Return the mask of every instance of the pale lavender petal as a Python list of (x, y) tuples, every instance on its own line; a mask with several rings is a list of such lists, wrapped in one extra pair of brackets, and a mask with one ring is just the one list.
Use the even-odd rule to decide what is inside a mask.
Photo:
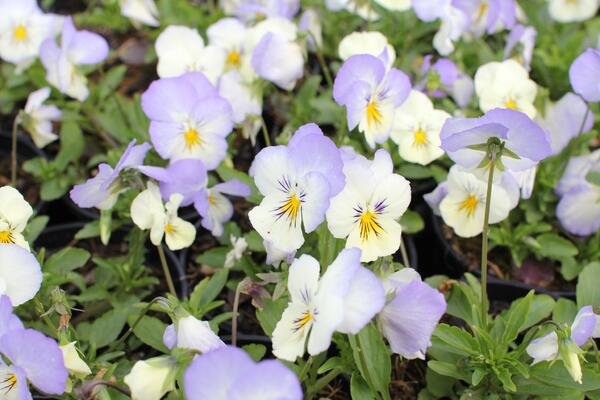
[(169, 350), (174, 349), (177, 343), (177, 334), (175, 329), (174, 324), (169, 324), (171, 325), (168, 325), (163, 334), (163, 343)]
[(570, 68), (569, 73), (571, 84), (575, 92), (583, 97), (587, 101), (592, 102), (596, 102), (600, 101), (600, 81), (598, 78), (600, 75), (600, 51), (589, 47), (587, 50), (575, 59)]
[(178, 77), (184, 82), (191, 86), (195, 93), (196, 101), (204, 100), (210, 98), (218, 96), (218, 92), (216, 88), (212, 85), (210, 81), (203, 73), (199, 72), (189, 72)]
[(573, 234), (584, 236), (593, 234), (600, 229), (600, 191), (588, 184), (583, 184), (571, 188), (561, 199), (557, 207), (556, 214), (563, 227)]
[(132, 168), (143, 164), (146, 154), (151, 148), (150, 144), (146, 143), (136, 146), (136, 141), (134, 138), (129, 144), (127, 148), (119, 160), (115, 168), (109, 177), (100, 188), (101, 191), (105, 191), (110, 183), (112, 183), (118, 176), (121, 171), (125, 168)]
[(225, 137), (233, 130), (233, 112), (228, 101), (221, 97), (213, 97), (197, 102), (193, 108), (191, 114), (198, 123), (199, 125), (200, 135), (205, 134), (213, 134), (221, 137)]
[(573, 157), (570, 158), (562, 178), (558, 181), (556, 188), (556, 192), (560, 197), (571, 189), (571, 188), (582, 185), (587, 185), (588, 183), (586, 179), (587, 174), (591, 171), (600, 169), (600, 149), (586, 155)]
[(301, 207), (302, 211), (302, 218), (305, 230), (308, 234), (313, 231), (324, 221), (326, 212), (330, 204), (329, 199), (332, 197), (330, 191), (330, 186), (326, 177), (320, 172), (313, 171), (305, 175), (300, 183), (304, 194)]
[(61, 33), (61, 42), (63, 49), (67, 49), (75, 36), (77, 32), (75, 27), (71, 16), (67, 16), (64, 20)]
[[(201, 190), (194, 198), (194, 206), (200, 216), (205, 217), (208, 215), (208, 211), (210, 206), (208, 191), (206, 190)], [(211, 230), (212, 226), (210, 228), (206, 227), (204, 228)], [(209, 220), (209, 217), (204, 219)]]
[(234, 196), (246, 197), (250, 195), (251, 191), (250, 187), (246, 184), (237, 179), (233, 179), (226, 182), (220, 183), (213, 186), (212, 189), (221, 193), (222, 193)]
[(147, 166), (138, 167), (139, 170), (146, 175), (158, 181), (163, 199), (168, 200), (172, 194), (178, 193), (184, 197), (180, 205), (184, 207), (193, 203), (196, 196), (199, 192), (205, 188), (207, 180), (207, 171), (202, 161), (194, 159), (182, 159), (171, 163), (167, 168)]
[(352, 85), (345, 99), (346, 112), (347, 116), (348, 130), (350, 131), (357, 127), (364, 117), (369, 100), (372, 94), (373, 89), (370, 84), (364, 81), (359, 81)]
[(17, 316), (13, 314), (13, 308), (9, 297), (3, 294), (0, 298), (0, 337), (10, 331), (23, 329), (23, 324)]
[(228, 400), (299, 400), (303, 399), (302, 389), (299, 381), (296, 375), (292, 371), (277, 360), (266, 360), (252, 366), (246, 370), (244, 374), (240, 375), (228, 392)]
[(596, 323), (596, 316), (593, 311), (593, 307), (589, 305), (581, 308), (577, 314), (571, 327), (571, 338), (577, 345), (581, 347), (592, 335), (594, 331)]
[(589, 132), (593, 126), (593, 116), (584, 100), (573, 93), (567, 93), (553, 106), (548, 108), (544, 120), (540, 123), (550, 132), (552, 149), (554, 154), (558, 154), (569, 142), (573, 138), (579, 134)]
[(461, 131), (452, 130), (462, 128), (461, 124), (457, 123), (452, 123), (456, 120), (464, 120), (462, 119), (449, 119), (441, 130), (441, 148), (446, 151), (449, 157), (458, 164), (466, 168), (476, 168), (486, 154), (482, 151), (469, 149), (468, 146), (476, 145), (486, 143), (489, 138), (496, 137), (503, 139), (507, 137), (508, 130), (505, 126), (495, 123), (486, 123)]
[(445, 10), (449, 7), (451, 0), (419, 0), (412, 2), (413, 8), (418, 18), (426, 22), (431, 22), (438, 18), (444, 17)]
[(228, 394), (235, 381), (246, 373), (254, 364), (248, 354), (242, 350), (234, 347), (227, 347), (209, 352), (195, 358), (187, 369), (184, 375), (184, 389), (185, 395), (188, 400), (229, 400)]
[(149, 119), (155, 121), (173, 122), (178, 120), (178, 116), (189, 114), (196, 104), (197, 98), (197, 93), (193, 86), (189, 84), (188, 80), (183, 77), (177, 77), (173, 78), (165, 78), (152, 82), (149, 88), (142, 94), (141, 101), (142, 109)]
[(391, 98), (395, 106), (398, 107), (406, 100), (411, 90), (411, 83), (409, 77), (403, 72), (397, 69), (393, 68), (387, 73), (382, 91), (379, 95), (379, 99), (386, 99)]
[(56, 341), (33, 329), (25, 329), (16, 334), (10, 334), (0, 337), (0, 350), (12, 363), (25, 371), (28, 379), (33, 385), (44, 393), (60, 395), (64, 393), (69, 372), (64, 366), (63, 355)]
[(420, 280), (414, 280), (399, 288), (391, 302), (386, 305), (380, 315), (382, 323), (383, 332), (390, 344), (393, 352), (405, 356), (411, 356), (420, 351), (424, 353), (429, 345), (431, 336), (440, 319), (446, 310), (446, 303), (443, 295)]
[(441, 215), (439, 208), (439, 205), (448, 193), (447, 182), (444, 181), (437, 186), (432, 192), (428, 193), (423, 196), (424, 199), (431, 208), (435, 215)]
[(350, 101), (348, 97), (354, 84), (360, 81), (366, 82), (373, 90), (381, 82), (385, 74), (385, 66), (381, 60), (371, 55), (360, 54), (352, 56), (346, 60), (340, 69), (335, 79), (333, 91), (334, 100), (340, 105), (344, 105)]
[(63, 47), (69, 60), (74, 64), (78, 65), (81, 64), (96, 64), (101, 62), (106, 59), (109, 53), (109, 49), (108, 42), (101, 36), (95, 33), (83, 30), (75, 33), (69, 42), (67, 48)]
[(86, 182), (74, 186), (70, 192), (71, 199), (81, 208), (89, 208), (96, 207), (107, 200), (112, 194), (105, 190), (101, 190), (101, 187), (108, 185), (113, 182), (108, 180), (112, 176), (113, 170), (108, 164), (100, 164), (98, 167), (98, 174), (93, 178), (88, 179)]
[(304, 60), (301, 49), (295, 42), (288, 41), (284, 36), (269, 32), (264, 35), (254, 49), (252, 55), (252, 66), (258, 75), (262, 78), (272, 82), (284, 90), (292, 90), (297, 80), (302, 78), (304, 70)]

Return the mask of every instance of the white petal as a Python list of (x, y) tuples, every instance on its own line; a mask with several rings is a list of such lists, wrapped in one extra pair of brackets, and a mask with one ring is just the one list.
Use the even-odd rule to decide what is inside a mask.
[(318, 261), (311, 256), (304, 254), (295, 260), (290, 267), (288, 279), (288, 288), (292, 302), (299, 303), (310, 304), (316, 293), (319, 287), (320, 266)]
[(18, 190), (9, 186), (0, 187), (0, 221), (6, 221), (12, 229), (18, 232), (22, 232), (26, 225), (29, 219), (33, 213), (33, 209)]
[(528, 345), (526, 350), (529, 355), (534, 359), (533, 364), (543, 361), (551, 361), (557, 358), (559, 349), (558, 348), (558, 338), (556, 332), (552, 332), (542, 337), (534, 340)]
[(165, 241), (170, 250), (174, 251), (189, 247), (194, 242), (196, 235), (196, 230), (193, 224), (177, 217), (168, 220), (166, 225), (170, 228), (165, 230)]

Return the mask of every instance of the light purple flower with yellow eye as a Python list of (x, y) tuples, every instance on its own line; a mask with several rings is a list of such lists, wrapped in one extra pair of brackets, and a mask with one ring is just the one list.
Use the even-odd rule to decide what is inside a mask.
[(424, 359), (426, 350), (430, 345), (430, 339), (435, 328), (446, 310), (446, 302), (444, 297), (441, 293), (422, 281), (419, 273), (410, 268), (404, 268), (383, 280), (383, 284), (387, 294), (392, 297), (383, 309), (379, 315), (380, 326), (391, 347), (393, 352), (399, 354), (408, 359), (417, 358)]
[(267, 360), (255, 363), (245, 351), (231, 346), (208, 352), (195, 358), (187, 369), (184, 375), (184, 389), (185, 395), (188, 400), (301, 400), (303, 396), (300, 383), (296, 375), (289, 369), (277, 360)]
[(479, 169), (486, 157), (486, 149), (472, 148), (476, 146), (486, 144), (490, 138), (496, 138), (504, 143), (504, 150), (501, 160), (502, 165), (511, 170), (518, 171), (533, 167), (540, 161), (552, 154), (552, 150), (547, 132), (521, 112), (513, 110), (497, 108), (489, 111), (484, 116), (477, 118), (454, 118), (447, 120), (440, 134), (441, 140), (441, 146), (452, 160), (466, 169)]
[(572, 64), (569, 71), (570, 81), (575, 93), (580, 94), (587, 102), (596, 102), (600, 101), (600, 81), (598, 77), (600, 76), (600, 50), (589, 48), (579, 56), (578, 56)]
[(587, 180), (588, 174), (593, 174), (600, 175), (600, 150), (597, 150), (592, 153), (584, 156), (574, 157), (570, 160), (563, 176), (557, 185), (556, 191), (562, 197), (557, 206), (556, 214), (559, 220), (565, 229), (574, 234), (584, 236), (593, 234), (600, 229), (600, 185)]
[(217, 184), (200, 193), (196, 199), (194, 204), (197, 211), (202, 216), (201, 225), (215, 236), (218, 237), (223, 234), (223, 223), (230, 220), (233, 215), (234, 210), (231, 202), (225, 195), (242, 197), (246, 197), (251, 194), (251, 190), (248, 185), (236, 179)]
[(156, 150), (161, 157), (173, 161), (189, 158), (202, 160), (207, 169), (211, 170), (216, 168), (225, 157), (227, 149), (226, 137), (233, 129), (232, 110), (230, 104), (218, 94), (215, 88), (203, 74), (198, 72), (190, 72), (178, 77), (155, 80), (142, 96), (142, 109), (151, 121), (149, 130), (151, 139)]
[(418, 88), (425, 91), (431, 97), (441, 98), (450, 95), (460, 107), (464, 107), (468, 105), (472, 97), (474, 86), (472, 78), (458, 70), (457, 66), (450, 60), (442, 57), (432, 64), (432, 55), (426, 55), (423, 60), (422, 73), (423, 78)]
[(98, 174), (94, 177), (81, 184), (74, 186), (70, 193), (71, 198), (80, 208), (90, 208), (94, 207), (101, 210), (107, 210), (112, 208), (116, 202), (120, 193), (128, 189), (118, 181), (119, 174), (126, 169), (136, 168), (142, 165), (147, 152), (150, 150), (151, 146), (147, 143), (136, 145), (135, 139), (130, 142), (114, 169), (109, 164), (101, 163), (98, 167)]
[(370, 147), (374, 148), (376, 143), (383, 143), (388, 139), (392, 128), (396, 108), (404, 102), (410, 93), (411, 87), (410, 81), (407, 75), (395, 68), (387, 69), (386, 64), (387, 51), (379, 57), (365, 54), (355, 55), (347, 59), (339, 70), (334, 83), (333, 94), (334, 99), (337, 103), (346, 107), (348, 128), (352, 130), (358, 126), (359, 131), (364, 133), (366, 140)]
[(486, 32), (489, 34), (496, 32), (504, 28), (511, 28), (516, 22), (516, 4), (515, 0), (452, 0), (452, 4), (470, 17), (470, 30), (476, 35), (480, 36)]
[(508, 37), (504, 51), (504, 59), (510, 58), (515, 50), (517, 51), (516, 56), (517, 60), (522, 63), (524, 67), (528, 70), (530, 69), (530, 65), (536, 41), (537, 33), (536, 29), (532, 27), (528, 27), (518, 24), (513, 27)]
[(254, 179), (258, 190), (265, 196), (260, 205), (252, 209), (249, 213), (250, 222), (263, 239), (270, 241), (275, 248), (287, 253), (297, 250), (304, 242), (302, 223), (307, 234), (313, 231), (323, 222), (330, 199), (343, 189), (345, 180), (343, 172), (343, 164), (340, 153), (333, 141), (325, 136), (316, 124), (308, 124), (299, 128), (286, 146), (273, 146), (263, 149), (256, 157), (250, 169), (250, 174)]
[(109, 47), (107, 41), (98, 34), (84, 30), (77, 31), (70, 16), (64, 22), (59, 47), (53, 38), (46, 39), (42, 44), (40, 50), (40, 58), (46, 70), (46, 80), (63, 93), (80, 101), (84, 101), (89, 95), (86, 76), (79, 69), (79, 65), (90, 65), (102, 62), (109, 55)]

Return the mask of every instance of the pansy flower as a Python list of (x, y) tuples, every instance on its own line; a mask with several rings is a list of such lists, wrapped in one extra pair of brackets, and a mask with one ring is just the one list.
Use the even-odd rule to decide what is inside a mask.
[(413, 2), (413, 8), (418, 18), (426, 22), (431, 22), (440, 19), (441, 21), (440, 27), (433, 40), (433, 45), (437, 52), (443, 56), (447, 56), (454, 51), (454, 43), (464, 34), (469, 30), (471, 21), (470, 18), (463, 9), (457, 7), (452, 0), (421, 0)]
[(250, 186), (236, 179), (232, 179), (215, 185), (200, 194), (195, 204), (196, 209), (202, 217), (201, 225), (215, 236), (218, 237), (223, 234), (223, 223), (230, 220), (234, 211), (232, 203), (225, 195), (231, 196), (246, 197), (251, 194)]
[(342, 192), (332, 199), (327, 215), (327, 221), (329, 229), (334, 237), (342, 239), (347, 238), (346, 248), (357, 247), (362, 250), (361, 261), (366, 262), (373, 261), (379, 257), (390, 255), (396, 252), (400, 246), (402, 229), (398, 221), (407, 209), (411, 199), (410, 183), (403, 177), (393, 173), (393, 165), (390, 155), (385, 150), (381, 149), (375, 153), (375, 158), (371, 161), (359, 155), (345, 163), (344, 170), (346, 177), (346, 184)]
[(50, 95), (50, 87), (45, 87), (31, 93), (28, 97), (24, 110), (22, 125), (30, 134), (35, 145), (39, 148), (43, 148), (48, 144), (58, 139), (58, 135), (53, 132), (53, 127), (52, 122), (60, 119), (62, 115), (61, 109), (53, 105), (43, 105)]
[(178, 369), (178, 364), (172, 356), (164, 355), (145, 360), (140, 360), (136, 362), (130, 372), (124, 377), (124, 381), (130, 389), (132, 400), (159, 400), (163, 398), (165, 394), (175, 389), (175, 382)]
[(345, 61), (352, 56), (362, 54), (368, 54), (377, 57), (386, 51), (387, 57), (387, 62), (386, 67), (390, 69), (396, 59), (396, 55), (394, 47), (390, 45), (386, 36), (379, 32), (375, 31), (360, 31), (350, 33), (341, 40), (338, 46), (338, 54), (341, 59)]
[(396, 108), (400, 106), (408, 96), (411, 88), (410, 81), (406, 74), (394, 68), (386, 69), (386, 52), (380, 57), (364, 54), (352, 56), (346, 60), (340, 69), (335, 79), (333, 91), (334, 98), (337, 103), (346, 107), (348, 129), (353, 130), (356, 126), (364, 134), (369, 147), (374, 148), (376, 143), (382, 143), (388, 139), (392, 128)]
[(8, 297), (13, 305), (17, 306), (31, 300), (37, 293), (41, 286), (43, 276), (40, 265), (35, 256), (20, 246), (13, 244), (0, 244), (0, 276), (0, 296), (4, 295)]
[(328, 350), (334, 331), (350, 334), (357, 334), (381, 309), (386, 301), (383, 287), (374, 273), (362, 266), (360, 262), (360, 250), (356, 248), (342, 250), (321, 278), (319, 261), (308, 255), (303, 255), (294, 261), (290, 267), (288, 279), (289, 303), (273, 332), (273, 353), (279, 358), (293, 362), (307, 350), (310, 355), (315, 355)]
[(504, 51), (504, 58), (506, 59), (516, 52), (514, 58), (524, 66), (528, 70), (529, 70), (537, 35), (536, 29), (532, 27), (527, 27), (519, 24), (514, 26), (508, 37)]
[(238, 71), (246, 80), (250, 81), (256, 78), (256, 74), (252, 68), (251, 63), (251, 41), (249, 37), (251, 33), (251, 29), (247, 28), (242, 22), (234, 18), (223, 18), (208, 27), (206, 32), (208, 39), (209, 45), (221, 51), (224, 62), (223, 67), (223, 72), (227, 72), (233, 70)]
[(120, 0), (120, 10), (122, 15), (132, 20), (135, 24), (139, 24), (139, 23), (154, 27), (158, 27), (160, 24), (157, 18), (160, 16), (154, 0)]
[(190, 158), (202, 160), (207, 169), (211, 170), (216, 168), (225, 157), (227, 149), (226, 137), (233, 130), (232, 112), (231, 107), (227, 101), (219, 96), (215, 88), (202, 73), (190, 72), (178, 77), (170, 78), (163, 78), (153, 82), (142, 96), (142, 109), (151, 121), (149, 130), (151, 139), (155, 149), (162, 158), (174, 161), (186, 158)]
[(470, 29), (475, 35), (480, 36), (485, 33), (491, 34), (505, 28), (511, 28), (516, 22), (517, 5), (515, 0), (453, 0), (452, 4), (463, 11), (470, 18)]
[(323, 221), (330, 199), (341, 191), (344, 185), (343, 163), (339, 151), (331, 139), (327, 138), (316, 124), (308, 124), (299, 128), (286, 146), (273, 146), (265, 148), (257, 155), (250, 169), (250, 175), (254, 178), (257, 188), (265, 197), (260, 204), (249, 212), (249, 220), (262, 238), (272, 243), (275, 247), (284, 252), (291, 252), (299, 248), (304, 242), (302, 224), (307, 233), (314, 231)]
[(600, 101), (600, 86), (598, 83), (598, 76), (600, 76), (600, 50), (590, 48), (577, 57), (570, 67), (569, 71), (570, 81), (575, 92), (584, 98), (587, 102), (596, 102)]
[(46, 70), (46, 80), (61, 92), (80, 101), (84, 101), (89, 95), (86, 77), (79, 68), (80, 65), (90, 65), (100, 63), (108, 56), (109, 48), (107, 41), (101, 35), (85, 30), (77, 31), (71, 17), (67, 17), (63, 25), (59, 47), (53, 38), (46, 39), (42, 44), (40, 50), (40, 58)]
[(418, 87), (419, 89), (424, 91), (430, 96), (436, 98), (441, 98), (450, 95), (460, 107), (466, 107), (469, 103), (473, 95), (474, 85), (472, 78), (459, 70), (455, 63), (446, 58), (441, 58), (432, 63), (432, 55), (426, 55), (423, 60), (423, 64), (421, 70), (422, 76), (422, 80)]
[(225, 5), (226, 12), (234, 15), (247, 22), (256, 21), (263, 21), (267, 19), (280, 18), (291, 20), (297, 14), (300, 9), (300, 0), (227, 0), (223, 3), (232, 3)]
[(179, 318), (172, 324), (167, 327), (163, 334), (163, 342), (168, 349), (179, 348), (183, 348), (193, 350), (200, 353), (204, 353), (221, 348), (226, 346), (224, 342), (212, 331), (208, 322), (199, 320), (191, 315), (188, 315), (182, 318)]
[(583, 21), (591, 18), (595, 16), (600, 6), (600, 3), (596, 0), (549, 0), (549, 11), (551, 18), (559, 22), (564, 23)]
[(29, 250), (29, 245), (23, 236), (22, 233), (26, 226), (29, 219), (33, 213), (33, 209), (18, 190), (9, 186), (4, 186), (0, 188), (0, 244), (15, 244)]

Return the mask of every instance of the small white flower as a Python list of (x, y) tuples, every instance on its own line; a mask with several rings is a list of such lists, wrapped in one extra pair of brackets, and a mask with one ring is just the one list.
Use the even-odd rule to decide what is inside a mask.
[(581, 21), (592, 18), (597, 13), (600, 3), (598, 0), (550, 0), (549, 5), (549, 12), (551, 17), (556, 21), (564, 23)]
[(537, 85), (529, 77), (528, 72), (521, 64), (514, 60), (510, 59), (502, 62), (492, 62), (482, 65), (478, 70), (475, 76), (475, 90), (479, 99), (479, 105), (481, 110), (485, 112), (495, 108), (507, 108), (520, 111), (524, 113), (532, 119), (536, 116), (537, 111), (533, 103), (537, 93)]
[(238, 238), (231, 234), (230, 239), (232, 245), (232, 249), (227, 253), (224, 266), (229, 269), (233, 267), (236, 261), (239, 261), (248, 247), (248, 245), (244, 237)]
[(160, 356), (153, 359), (137, 361), (128, 375), (125, 376), (124, 381), (129, 387), (131, 391), (132, 400), (160, 400), (166, 393), (175, 389), (175, 382), (177, 370), (177, 365), (174, 359), (168, 356)]
[(387, 67), (390, 68), (393, 64), (396, 58), (396, 54), (393, 46), (389, 44), (386, 36), (379, 32), (375, 31), (366, 31), (364, 32), (354, 32), (344, 37), (340, 42), (338, 46), (338, 56), (344, 61), (354, 55), (361, 54), (369, 54), (378, 57), (387, 49)]
[(60, 346), (63, 355), (65, 366), (69, 371), (72, 374), (79, 377), (84, 377), (91, 374), (92, 372), (88, 365), (82, 360), (76, 347), (75, 346), (76, 342), (72, 342)]
[(58, 107), (51, 105), (43, 105), (44, 101), (48, 99), (51, 90), (48, 86), (31, 93), (28, 98), (27, 102), (24, 109), (26, 115), (23, 122), (24, 127), (30, 134), (36, 146), (42, 148), (59, 138), (53, 131), (52, 121), (56, 121), (60, 119), (62, 115), (61, 111)]
[(400, 107), (396, 109), (394, 124), (391, 133), (391, 138), (399, 147), (400, 156), (405, 160), (423, 165), (427, 165), (444, 154), (444, 151), (439, 147), (441, 143), (440, 134), (441, 129), (446, 120), (451, 117), (447, 112), (434, 109), (433, 104), (429, 98), (423, 93), (419, 91), (412, 90), (408, 98)]
[(226, 346), (224, 342), (212, 331), (208, 322), (199, 320), (189, 314), (187, 317), (181, 318), (174, 324), (169, 325), (166, 329), (163, 335), (163, 341), (168, 349), (181, 348), (196, 350), (201, 353), (205, 353)]
[(150, 238), (152, 243), (156, 246), (160, 245), (164, 236), (167, 246), (172, 250), (179, 250), (190, 246), (194, 241), (196, 234), (196, 230), (192, 224), (178, 217), (177, 211), (182, 200), (183, 196), (179, 194), (173, 194), (165, 205), (163, 205), (160, 191), (157, 185), (152, 182), (148, 182), (147, 189), (141, 192), (133, 201), (131, 205), (131, 217), (133, 221), (140, 229), (145, 230), (150, 229)]
[(19, 191), (12, 187), (8, 186), (0, 187), (0, 244), (15, 244), (29, 250), (29, 245), (23, 236), (22, 233), (26, 226), (29, 219), (33, 213), (33, 209), (24, 198)]
[(158, 20), (159, 14), (154, 0), (121, 0), (120, 6), (122, 15), (129, 18), (136, 23), (140, 23), (157, 28), (160, 24)]

